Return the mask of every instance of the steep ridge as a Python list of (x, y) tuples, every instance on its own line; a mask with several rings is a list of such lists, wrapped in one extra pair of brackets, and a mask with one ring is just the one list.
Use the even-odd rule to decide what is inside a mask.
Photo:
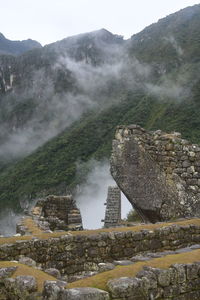
[(21, 41), (12, 41), (8, 39), (1, 33), (0, 34), (0, 54), (19, 55), (25, 52), (33, 49), (42, 47), (40, 43), (36, 41), (29, 39)]

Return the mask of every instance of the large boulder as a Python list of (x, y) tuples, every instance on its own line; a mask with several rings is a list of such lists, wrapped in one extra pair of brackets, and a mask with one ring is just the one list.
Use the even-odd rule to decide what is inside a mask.
[(152, 222), (163, 221), (183, 217), (191, 217), (200, 216), (200, 147), (197, 145), (191, 145), (188, 141), (181, 139), (181, 135), (175, 132), (170, 134), (165, 133), (159, 130), (154, 132), (148, 132), (139, 126), (134, 125), (128, 126), (119, 126), (116, 131), (115, 140), (114, 138), (111, 160), (111, 173), (117, 184), (126, 196), (143, 220)]

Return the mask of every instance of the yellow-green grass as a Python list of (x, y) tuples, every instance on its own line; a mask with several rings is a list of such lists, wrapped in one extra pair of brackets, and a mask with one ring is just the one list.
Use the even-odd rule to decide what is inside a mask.
[(34, 220), (30, 217), (25, 217), (27, 218), (24, 218), (23, 222), (22, 222), (25, 227), (27, 227), (28, 231), (33, 235), (42, 234), (42, 231), (38, 226)]
[(31, 240), (33, 236), (39, 239), (46, 239), (59, 237), (66, 234), (79, 235), (92, 235), (101, 233), (106, 232), (121, 232), (130, 231), (137, 232), (145, 229), (150, 230), (155, 230), (155, 229), (173, 225), (173, 224), (180, 225), (188, 225), (192, 224), (200, 226), (200, 219), (186, 219), (184, 220), (171, 222), (161, 223), (151, 224), (147, 224), (139, 225), (131, 227), (124, 227), (112, 228), (102, 229), (90, 230), (76, 231), (72, 231), (48, 233), (43, 233), (43, 232), (35, 234), (25, 236), (15, 237), (16, 236), (10, 237), (6, 237), (0, 238), (0, 245), (5, 244), (10, 244), (15, 242), (19, 240)]
[(170, 255), (160, 258), (156, 258), (149, 261), (143, 262), (138, 262), (132, 265), (124, 266), (118, 266), (113, 270), (101, 273), (94, 276), (90, 277), (71, 283), (67, 285), (67, 288), (92, 287), (107, 290), (107, 282), (112, 279), (123, 277), (135, 277), (138, 272), (142, 270), (144, 266), (149, 266), (157, 268), (166, 269), (173, 264), (178, 263), (184, 264), (189, 263), (200, 261), (200, 250), (193, 250), (192, 252)]
[(18, 276), (26, 275), (33, 276), (36, 278), (38, 286), (38, 291), (42, 291), (43, 287), (43, 284), (45, 280), (56, 280), (56, 278), (42, 271), (29, 266), (18, 263), (7, 261), (0, 261), (0, 268), (3, 268), (16, 266), (18, 267), (14, 273), (11, 277), (14, 278)]

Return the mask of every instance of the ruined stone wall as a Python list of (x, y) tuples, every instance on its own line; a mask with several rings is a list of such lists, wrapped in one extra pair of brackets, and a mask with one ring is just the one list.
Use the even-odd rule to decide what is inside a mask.
[(184, 247), (193, 244), (200, 243), (200, 226), (190, 224), (192, 225), (169, 225), (169, 226), (152, 230), (131, 231), (121, 232), (104, 232), (96, 234), (87, 234), (72, 235), (68, 234), (57, 238), (51, 238), (47, 240), (36, 239), (36, 238), (26, 241), (18, 241), (13, 244), (5, 244), (0, 246), (0, 260), (18, 260), (20, 255), (23, 255), (31, 258), (41, 265), (44, 269), (51, 268), (55, 268), (61, 271), (61, 273), (69, 275), (78, 274), (84, 271), (93, 271), (97, 269), (97, 265), (102, 262), (111, 262), (115, 260), (121, 260), (128, 259), (137, 254), (148, 251), (152, 252), (157, 251), (171, 250)]
[(118, 126), (113, 144), (113, 149), (111, 159), (111, 173), (117, 184), (137, 211), (145, 221), (155, 222), (160, 221), (183, 217), (192, 217), (200, 215), (200, 147), (181, 138), (181, 134), (176, 132), (168, 134), (159, 130), (152, 132), (148, 132), (139, 126), (135, 125), (128, 126)]
[(56, 196), (52, 195), (38, 201), (33, 209), (31, 214), (34, 218), (35, 221), (41, 229), (46, 230), (44, 229), (57, 230), (71, 230), (82, 229), (82, 220), (81, 216), (80, 211), (77, 207), (75, 201), (71, 195), (65, 196)]
[(108, 192), (107, 199), (105, 205), (106, 205), (106, 209), (104, 223), (104, 227), (107, 228), (111, 227), (115, 227), (119, 225), (121, 220), (121, 192), (119, 188), (117, 187), (110, 187), (112, 186), (108, 187)]

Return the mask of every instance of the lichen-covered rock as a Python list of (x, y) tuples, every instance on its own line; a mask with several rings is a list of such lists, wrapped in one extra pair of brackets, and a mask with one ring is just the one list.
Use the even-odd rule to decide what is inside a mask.
[(43, 295), (43, 299), (46, 300), (58, 300), (60, 299), (61, 291), (63, 291), (65, 288), (67, 283), (63, 281), (46, 281), (44, 282)]
[(185, 142), (178, 133), (167, 134), (161, 131), (148, 132), (139, 126), (134, 125), (128, 126), (118, 126), (113, 144), (111, 160), (111, 173), (117, 184), (126, 196), (140, 216), (146, 221), (155, 222), (169, 220), (173, 218), (200, 216), (200, 186), (199, 182), (200, 174), (200, 147), (197, 145), (193, 145)]
[(16, 271), (17, 267), (8, 267), (4, 268), (0, 268), (0, 279), (6, 278), (12, 276), (12, 274)]
[(17, 276), (15, 279), (15, 283), (18, 289), (23, 292), (25, 290), (29, 292), (33, 292), (37, 291), (37, 283), (35, 277), (26, 275), (27, 276), (23, 275), (25, 276)]
[(87, 288), (78, 288), (70, 289), (63, 291), (62, 291), (61, 295), (60, 300), (109, 300), (109, 294), (106, 292), (105, 291), (94, 288), (89, 288), (85, 287)]
[(112, 299), (124, 299), (143, 300), (147, 299), (145, 296), (145, 291), (141, 285), (141, 280), (137, 278), (134, 278), (122, 277), (120, 278), (111, 280), (107, 283), (110, 294), (111, 292)]
[(100, 263), (98, 264), (99, 270), (99, 272), (103, 272), (111, 270), (115, 268), (115, 265), (112, 263)]
[(36, 267), (36, 262), (32, 259), (28, 257), (26, 257), (22, 255), (20, 255), (19, 259), (19, 263), (27, 265), (32, 267)]
[(45, 269), (45, 272), (49, 274), (58, 279), (62, 278), (61, 277), (60, 271), (58, 269), (54, 268), (48, 268), (50, 269)]
[(36, 279), (32, 276), (27, 276), (18, 276), (15, 278), (6, 278), (4, 282), (6, 291), (8, 296), (8, 299), (17, 299), (24, 300), (33, 293), (37, 292), (37, 284)]

